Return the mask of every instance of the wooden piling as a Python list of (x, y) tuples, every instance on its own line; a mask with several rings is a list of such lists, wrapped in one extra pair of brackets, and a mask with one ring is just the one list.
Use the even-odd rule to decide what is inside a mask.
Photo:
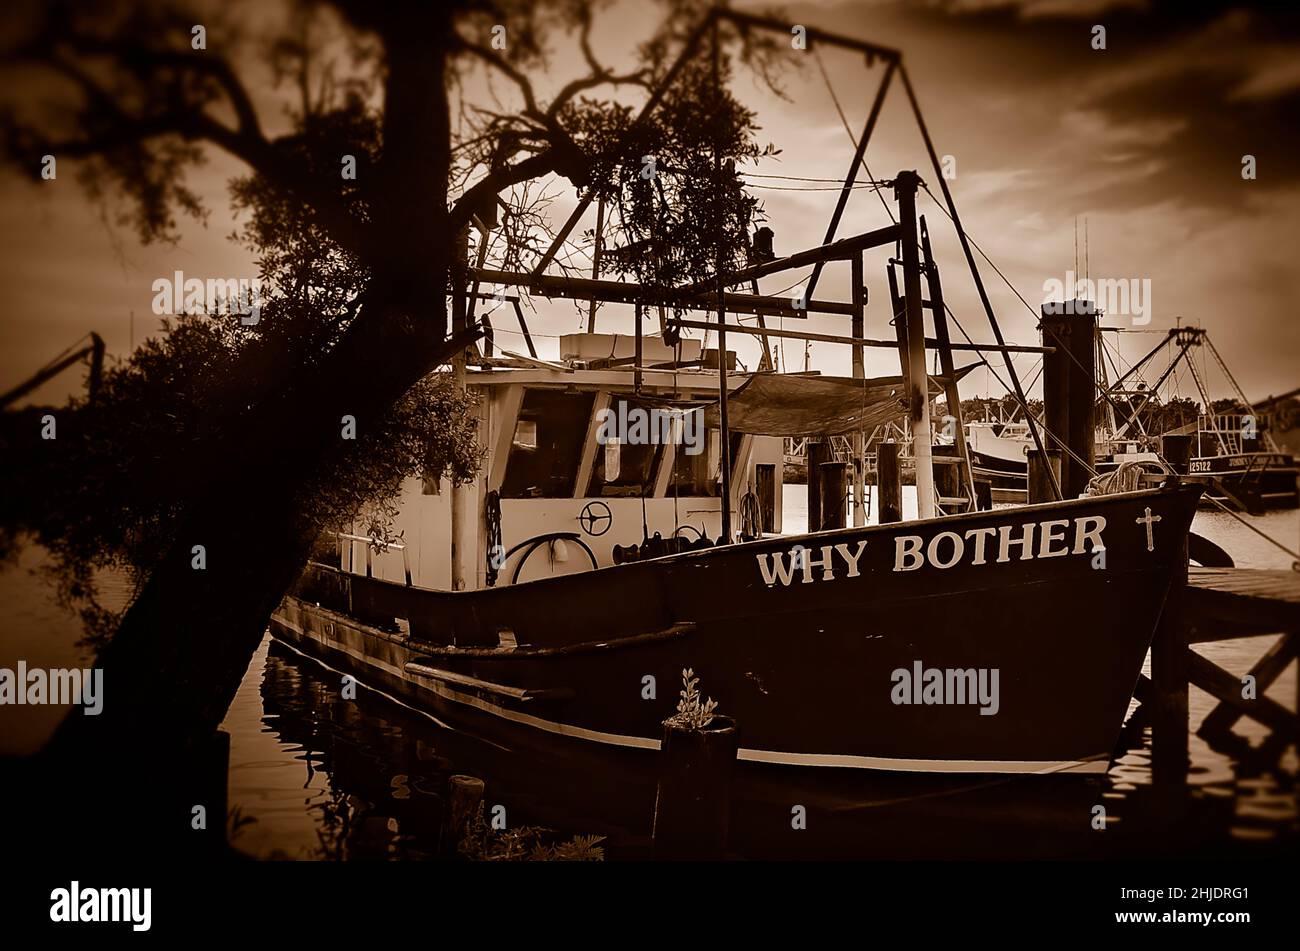
[(966, 498), (966, 494), (964, 473), (965, 463), (959, 446), (955, 445), (936, 445), (932, 447), (936, 490), (943, 504), (952, 504), (949, 500)]
[(1054, 501), (1052, 476), (1055, 476), (1057, 484), (1061, 484), (1062, 472), (1062, 452), (1058, 449), (1046, 449), (1041, 453), (1035, 449), (1030, 449), (1027, 454), (1028, 468), (1028, 490), (1027, 501), (1032, 504)]
[(849, 463), (833, 461), (821, 463), (820, 487), (821, 497), (819, 506), (821, 523), (815, 530), (824, 530), (837, 529), (846, 527), (846, 510)]
[(1161, 437), (1161, 454), (1174, 470), (1180, 474), (1188, 474), (1191, 452), (1191, 436), (1186, 434), (1166, 434)]
[(472, 776), (457, 774), (448, 778), (440, 838), (440, 854), (446, 858), (455, 857), (458, 853), (458, 847), (468, 824), (484, 797), (485, 785), (483, 780)]
[(1096, 311), (1091, 301), (1077, 301), (1043, 304), (1041, 328), (1044, 346), (1055, 348), (1044, 356), (1043, 382), (1045, 423), (1050, 436), (1044, 448), (1065, 450), (1060, 464), (1062, 496), (1069, 500), (1083, 493), (1092, 475), (1095, 458), (1095, 418), (1096, 390), (1095, 361)]
[(830, 446), (828, 441), (819, 440), (815, 441), (810, 437), (806, 444), (806, 459), (808, 478), (808, 531), (819, 531), (822, 520), (821, 502), (823, 497), (821, 482), (823, 474), (821, 464), (831, 460)]
[(944, 388), (947, 409), (945, 426), (952, 425), (953, 442), (950, 454), (961, 459), (960, 466), (946, 466), (936, 471), (936, 479), (944, 482), (938, 488), (939, 497), (955, 498), (970, 495), (970, 511), (975, 511), (974, 476), (966, 441), (965, 428), (957, 377), (953, 357), (941, 282), (938, 269), (934, 261), (925, 216), (920, 217), (920, 228), (924, 267), (941, 367), (945, 379)]
[(665, 722), (659, 764), (659, 773), (652, 834), (654, 857), (658, 860), (715, 860), (723, 857), (728, 835), (730, 800), (730, 781), (739, 744), (739, 732), (732, 718), (715, 716), (705, 728), (693, 729)]
[(877, 481), (879, 496), (879, 524), (895, 523), (902, 520), (901, 467), (899, 457), (899, 444), (892, 441), (879, 443), (877, 449)]
[(1184, 540), (1181, 555), (1175, 563), (1182, 566), (1176, 569), (1153, 640), (1151, 651), (1152, 690), (1151, 705), (1153, 779), (1158, 785), (1181, 784), (1186, 781), (1189, 759), (1188, 717), (1188, 687), (1190, 675), (1189, 635), (1185, 620), (1184, 603), (1188, 578), (1186, 544)]

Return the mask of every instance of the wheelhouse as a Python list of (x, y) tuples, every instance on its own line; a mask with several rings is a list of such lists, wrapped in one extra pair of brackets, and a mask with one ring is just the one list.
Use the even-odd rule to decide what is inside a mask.
[[(717, 400), (718, 370), (680, 366), (668, 351), (664, 367), (643, 367), (639, 389), (629, 366), (597, 369), (538, 360), (486, 359), (464, 370), (465, 387), (478, 395), (479, 441), (487, 453), (475, 481), (456, 487), (447, 476), (437, 480), (408, 479), (401, 488), (393, 530), (399, 542), (376, 547), (357, 524), (337, 534), (337, 564), (343, 571), (440, 590), (478, 589), (603, 567), (638, 558), (637, 546), (661, 543), (659, 553), (691, 547), (722, 536), (722, 493), (729, 493), (735, 533), (747, 539), (781, 532), (782, 439), (731, 432), (728, 441), (730, 485), (722, 485), (722, 441), (719, 427), (705, 423), (705, 407)], [(572, 335), (562, 349), (582, 346), (577, 337), (599, 337), (618, 348), (628, 339), (609, 335)], [(749, 380), (746, 373), (726, 374), (732, 389)]]

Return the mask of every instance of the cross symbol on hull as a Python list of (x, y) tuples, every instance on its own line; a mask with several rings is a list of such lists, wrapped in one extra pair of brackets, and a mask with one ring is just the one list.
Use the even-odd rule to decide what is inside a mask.
[(1145, 525), (1146, 529), (1147, 543), (1147, 552), (1154, 552), (1153, 527), (1154, 523), (1161, 521), (1162, 517), (1157, 515), (1153, 515), (1150, 507), (1146, 506), (1144, 517), (1139, 517), (1134, 521), (1138, 524)]

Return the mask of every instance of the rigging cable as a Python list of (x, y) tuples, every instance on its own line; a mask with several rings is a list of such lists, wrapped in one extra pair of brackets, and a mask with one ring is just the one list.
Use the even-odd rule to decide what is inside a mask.
[[(814, 45), (812, 51), (825, 85), (847, 135), (856, 148), (856, 141), (832, 84), (821, 57), (819, 48)], [(897, 224), (892, 209), (880, 191), (879, 185), (866, 162), (865, 152), (859, 161), (866, 173), (891, 222)]]

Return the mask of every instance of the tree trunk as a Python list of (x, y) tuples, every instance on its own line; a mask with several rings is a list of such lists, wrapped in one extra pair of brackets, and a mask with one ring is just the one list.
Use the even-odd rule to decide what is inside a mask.
[[(354, 416), (359, 430), (388, 410), (415, 382), (473, 339), (446, 337), (446, 288), (454, 245), (447, 229), (447, 187), (450, 156), (449, 110), (445, 89), (447, 11), (424, 11), (426, 23), (408, 23), (402, 36), (385, 38), (388, 52), (383, 156), (372, 223), (371, 271), (374, 276), (364, 307), (337, 348), (324, 359), (299, 373), (272, 401), (254, 409), (244, 426), (208, 457), (221, 462), (196, 483), (196, 497), (174, 545), (127, 612), (115, 636), (96, 661), (104, 676), (104, 707), (100, 716), (69, 715), (42, 754), (30, 793), (45, 802), (51, 790), (77, 798), (74, 788), (90, 769), (114, 777), (115, 802), (137, 825), (146, 812), (155, 824), (150, 834), (186, 828), (190, 770), (175, 770), (171, 758), (202, 748), (220, 723), (279, 600), (301, 569), (319, 529), (304, 489), (323, 466), (357, 443), (341, 440), (343, 414)], [(204, 547), (206, 567), (195, 569), (192, 549)], [(141, 805), (158, 800), (158, 808), (141, 810)], [(141, 830), (131, 841), (151, 841)]]

